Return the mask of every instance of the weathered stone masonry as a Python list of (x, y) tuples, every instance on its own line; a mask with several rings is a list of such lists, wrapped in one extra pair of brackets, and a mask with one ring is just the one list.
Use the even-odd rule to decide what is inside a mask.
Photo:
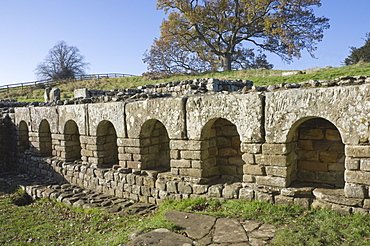
[(50, 107), (25, 107), (15, 108), (15, 113), (9, 114), (18, 130), (18, 167), (26, 172), (49, 176), (108, 194), (144, 202), (159, 203), (167, 198), (176, 199), (202, 197), (226, 199), (262, 200), (279, 204), (298, 204), (304, 206), (332, 207), (345, 213), (359, 212), (367, 214), (370, 207), (370, 156), (369, 133), (370, 111), (370, 84), (355, 86), (282, 90), (270, 92), (224, 93), (159, 98), (150, 100), (54, 106)]

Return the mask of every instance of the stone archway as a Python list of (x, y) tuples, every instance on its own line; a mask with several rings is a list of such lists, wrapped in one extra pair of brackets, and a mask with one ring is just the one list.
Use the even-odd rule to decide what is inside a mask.
[(112, 123), (108, 121), (104, 120), (105, 121), (100, 122), (97, 128), (97, 147), (98, 163), (99, 163), (98, 167), (105, 167), (103, 168), (111, 167), (118, 164), (118, 157), (117, 136), (116, 131)]
[(71, 120), (70, 120), (66, 122), (64, 129), (65, 149), (65, 159), (68, 161), (72, 161), (81, 159), (81, 151), (80, 136), (79, 132), (78, 127), (75, 121)]
[(47, 120), (46, 121), (45, 119), (41, 121), (39, 128), (39, 152), (42, 157), (47, 157), (52, 155), (52, 140), (51, 135), (50, 126)]
[(203, 177), (213, 180), (219, 180), (222, 182), (237, 182), (242, 181), (244, 160), (242, 160), (240, 146), (241, 143), (239, 134), (235, 125), (226, 119), (219, 118), (211, 120), (207, 123), (202, 131), (202, 165)]
[(29, 132), (27, 124), (25, 121), (21, 121), (19, 124), (19, 151), (22, 152), (23, 152), (29, 149), (30, 145), (29, 140)]
[(294, 138), (295, 152), (297, 156), (297, 166), (296, 181), (304, 183), (312, 183), (326, 187), (335, 187), (340, 188), (344, 187), (345, 154), (344, 149), (345, 147), (342, 141), (340, 133), (334, 124), (323, 118), (313, 118), (302, 123), (297, 127)]
[(140, 141), (141, 165), (141, 169), (156, 169), (164, 171), (168, 171), (170, 168), (170, 157), (169, 138), (168, 133), (164, 125), (160, 121), (152, 119), (154, 120), (149, 120), (144, 123), (141, 129), (140, 136)]

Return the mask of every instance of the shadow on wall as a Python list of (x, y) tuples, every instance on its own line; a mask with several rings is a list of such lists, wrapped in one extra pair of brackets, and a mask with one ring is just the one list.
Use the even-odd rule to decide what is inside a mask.
[(343, 188), (345, 183), (344, 179), (345, 163), (345, 147), (342, 141), (340, 133), (333, 123), (323, 118), (313, 118), (305, 121), (296, 128), (292, 141), (293, 152), (296, 154), (296, 172), (293, 180), (300, 183), (312, 183), (317, 186), (339, 188)]

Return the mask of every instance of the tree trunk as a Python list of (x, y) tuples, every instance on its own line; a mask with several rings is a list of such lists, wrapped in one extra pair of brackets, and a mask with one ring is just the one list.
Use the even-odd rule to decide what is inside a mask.
[(231, 56), (230, 54), (226, 54), (222, 57), (222, 61), (223, 71), (230, 71), (231, 69)]

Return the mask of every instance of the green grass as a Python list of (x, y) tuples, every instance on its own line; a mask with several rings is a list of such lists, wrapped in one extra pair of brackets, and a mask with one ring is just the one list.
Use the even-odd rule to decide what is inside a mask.
[(16, 206), (11, 202), (12, 198), (7, 195), (0, 196), (0, 245), (25, 245), (29, 243), (36, 245), (116, 245), (127, 242), (127, 238), (131, 232), (156, 228), (163, 227), (174, 229), (173, 225), (163, 219), (163, 211), (143, 217), (144, 216), (134, 216), (120, 217), (116, 215), (108, 214), (102, 212), (98, 210), (75, 208), (71, 208), (59, 203), (53, 201), (49, 201), (44, 199), (30, 205), (24, 206)]
[[(216, 78), (224, 80), (232, 80), (236, 79), (251, 80), (258, 86), (271, 84), (290, 83), (297, 83), (310, 80), (330, 80), (342, 76), (355, 76), (359, 75), (370, 76), (370, 63), (361, 63), (361, 64), (339, 67), (315, 68), (304, 70), (305, 74), (300, 74), (288, 76), (281, 76), (283, 70), (245, 70), (235, 71), (215, 72), (181, 76), (174, 76), (169, 78), (156, 80), (148, 80), (142, 76), (119, 78), (106, 78), (83, 81), (64, 81), (52, 84), (53, 87), (57, 87), (61, 89), (61, 98), (65, 99), (73, 97), (73, 91), (78, 88), (85, 88), (99, 90), (107, 90), (131, 88), (136, 88), (143, 85), (187, 80), (191, 80), (201, 78)], [(18, 88), (13, 88), (9, 90), (0, 90), (0, 99), (17, 99), (20, 101), (43, 101), (43, 96), (44, 90), (42, 86)]]
[(251, 202), (239, 200), (230, 200), (221, 203), (215, 200), (207, 201), (203, 199), (188, 199), (180, 201), (167, 201), (151, 214), (144, 216), (134, 216), (120, 217), (116, 215), (103, 213), (99, 210), (72, 208), (62, 204), (44, 199), (27, 206), (17, 206), (12, 203), (12, 197), (18, 194), (6, 194), (0, 195), (0, 245), (25, 245), (29, 243), (36, 245), (115, 245), (128, 242), (128, 236), (133, 232), (141, 230), (145, 231), (156, 228), (167, 228), (171, 230), (177, 230), (176, 226), (164, 220), (163, 216), (167, 210), (176, 210), (206, 214), (224, 217), (234, 217), (242, 219), (254, 220), (277, 225), (279, 229), (273, 241), (273, 245), (370, 245), (370, 217), (361, 215), (343, 216), (330, 210), (305, 210), (296, 206), (279, 206), (257, 201)]

